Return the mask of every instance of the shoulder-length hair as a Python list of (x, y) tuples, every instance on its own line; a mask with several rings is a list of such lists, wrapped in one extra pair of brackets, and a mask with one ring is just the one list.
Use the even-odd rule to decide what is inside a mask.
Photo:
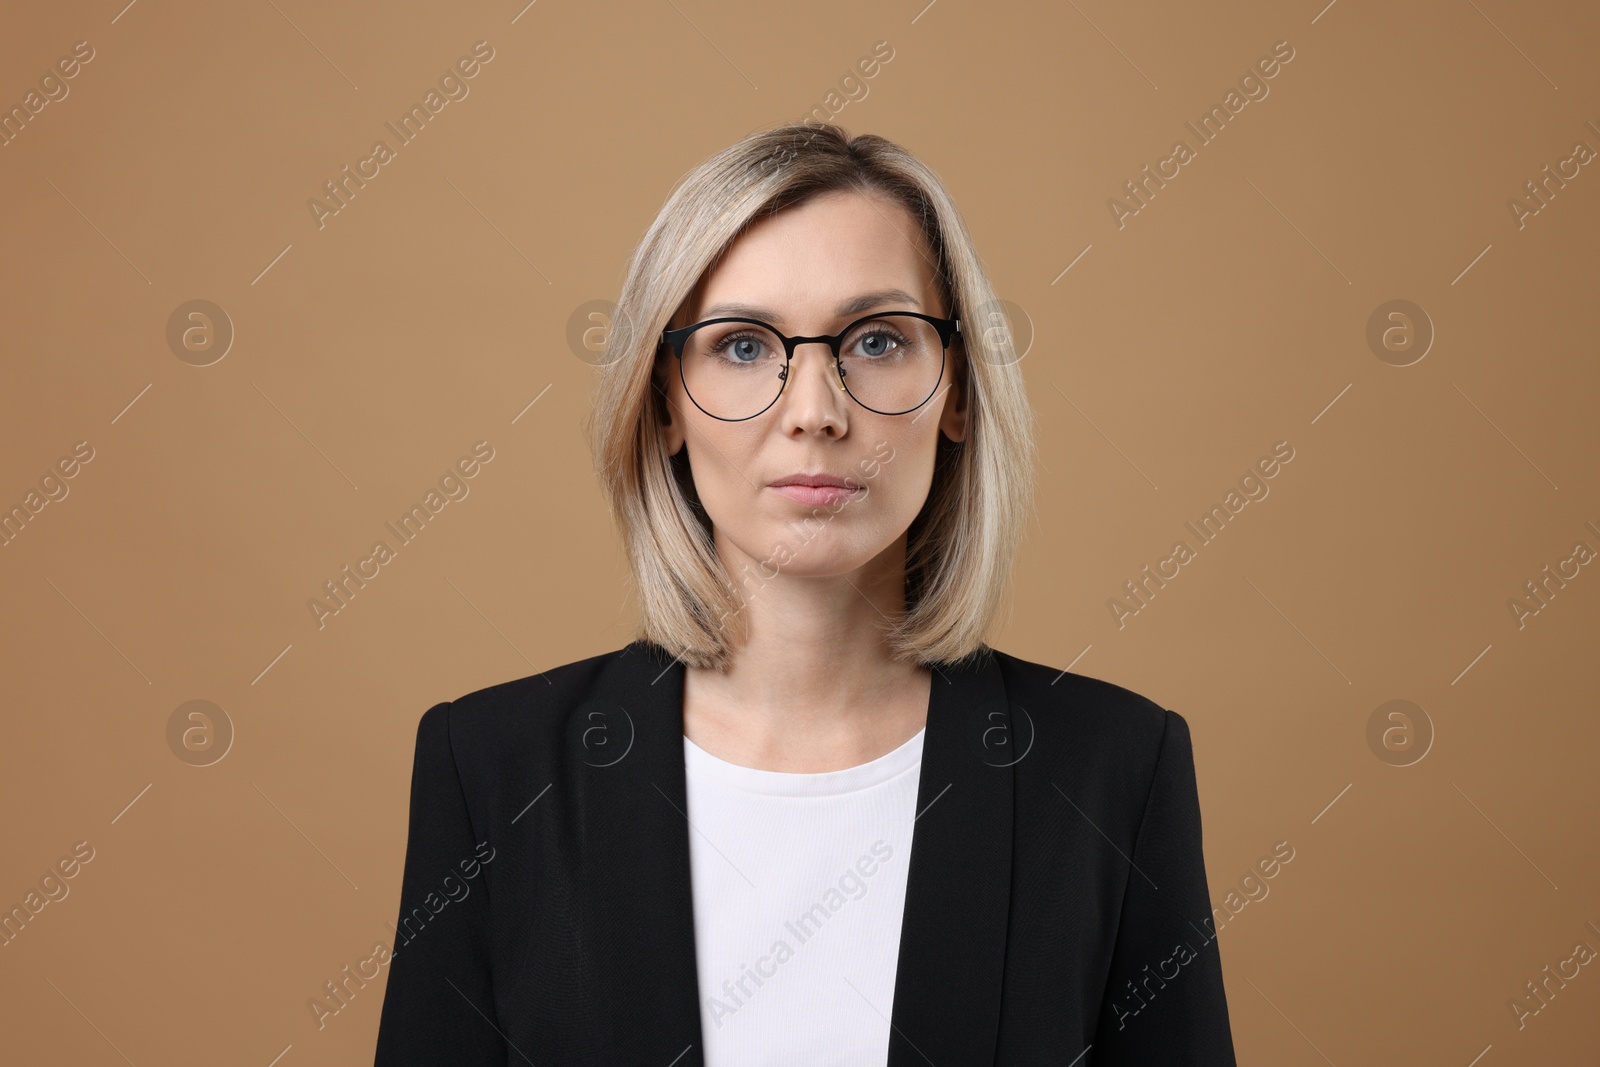
[(852, 137), (833, 124), (798, 123), (755, 132), (699, 164), (674, 189), (633, 254), (602, 354), (600, 378), (587, 431), (610, 512), (621, 529), (643, 615), (638, 635), (692, 666), (725, 670), (746, 632), (739, 590), (714, 550), (710, 522), (694, 490), (686, 448), (669, 458), (660, 440), (667, 404), (656, 373), (672, 355), (660, 336), (674, 319), (690, 312), (685, 303), (731, 242), (758, 219), (828, 192), (855, 191), (899, 201), (921, 225), (950, 317), (962, 320), (952, 366), (967, 390), (967, 424), (961, 444), (939, 434), (934, 477), (926, 503), (907, 529), (905, 613), (885, 624), (892, 659), (927, 667), (984, 652), (986, 636), (1008, 594), (1011, 563), (1033, 505), (1034, 417), (995, 294), (953, 201), (932, 169), (895, 143), (870, 133)]

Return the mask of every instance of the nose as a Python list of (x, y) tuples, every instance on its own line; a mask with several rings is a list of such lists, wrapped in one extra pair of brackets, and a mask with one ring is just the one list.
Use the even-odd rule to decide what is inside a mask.
[(813, 358), (819, 366), (824, 383), (830, 385), (841, 394), (845, 393), (845, 388), (839, 374), (831, 347), (825, 342), (818, 342), (801, 342), (795, 346), (793, 358), (788, 363), (783, 391), (788, 392), (798, 385), (797, 375), (802, 373), (799, 368), (803, 361), (804, 349), (809, 347), (822, 349), (814, 354)]
[[(789, 394), (786, 403), (780, 394), (781, 420), (787, 433), (799, 428), (812, 432), (829, 427), (836, 433), (843, 432), (850, 402), (839, 375), (831, 348), (826, 342), (802, 342), (795, 347), (782, 388), (782, 394)], [(816, 370), (807, 371), (808, 360), (816, 365)]]

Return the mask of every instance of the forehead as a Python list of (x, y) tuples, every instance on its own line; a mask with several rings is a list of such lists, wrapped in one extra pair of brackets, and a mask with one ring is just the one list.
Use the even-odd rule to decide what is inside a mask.
[[(920, 226), (904, 205), (885, 197), (852, 191), (825, 194), (755, 222), (731, 244), (697, 286), (693, 319), (741, 314), (762, 318), (782, 329), (814, 328), (889, 304), (941, 315), (935, 265)], [(888, 298), (865, 307), (859, 297), (897, 289), (913, 299)]]

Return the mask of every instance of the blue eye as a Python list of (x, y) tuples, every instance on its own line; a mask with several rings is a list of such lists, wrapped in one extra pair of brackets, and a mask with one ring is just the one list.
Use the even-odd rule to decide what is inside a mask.
[(911, 340), (896, 330), (881, 324), (876, 324), (852, 339), (847, 355), (855, 355), (858, 346), (864, 350), (859, 354), (872, 359), (880, 359), (890, 354), (896, 349), (908, 349), (914, 344)]
[(761, 334), (753, 332), (736, 332), (721, 338), (707, 348), (707, 353), (714, 355), (728, 354), (727, 362), (745, 364), (754, 362), (770, 351), (771, 347), (768, 342)]

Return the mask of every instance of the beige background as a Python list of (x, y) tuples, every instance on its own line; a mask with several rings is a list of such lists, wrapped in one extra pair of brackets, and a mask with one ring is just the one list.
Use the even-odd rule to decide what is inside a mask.
[[(1600, 963), (1586, 966), (1519, 1028), (1508, 1001), (1584, 944), (1600, 951), (1594, 645), (1600, 619), (1600, 566), (1588, 564), (1520, 628), (1507, 602), (1582, 541), (1600, 551), (1594, 307), (1600, 164), (1589, 163), (1520, 227), (1507, 202), (1582, 142), (1600, 150), (1599, 13), (1555, 2), (1116, 4), (750, 5), (701, 0), (617, 4), (188, 5), (112, 3), (13, 9), (0, 40), (0, 103), (9, 109), (83, 39), (95, 55), (1, 152), (0, 506), (18, 505), (80, 440), (94, 455), (0, 553), (5, 678), (0, 905), (10, 909), (80, 840), (95, 856), (0, 954), (6, 1060), (92, 1064), (369, 1063), (383, 990), (376, 980), (319, 1030), (307, 1000), (393, 935), (415, 722), (431, 703), (626, 644), (636, 610), (580, 431), (595, 372), (567, 340), (573, 314), (615, 295), (629, 251), (682, 173), (739, 136), (819, 107), (879, 40), (894, 52), (836, 121), (898, 140), (938, 169), (962, 207), (1001, 293), (1032, 326), (1024, 370), (1042, 424), (1042, 493), (997, 648), (1131, 687), (1186, 715), (1194, 729), (1212, 899), (1219, 905), (1279, 840), (1296, 855), (1223, 929), (1223, 965), (1242, 1064), (1593, 1064), (1600, 1055)], [(481, 439), (495, 455), (421, 537), (319, 630), (306, 604)], [(1107, 603), (1280, 440), (1296, 454), (1223, 532), (1120, 629)], [(495, 50), (468, 88), (320, 229), (307, 205), (480, 40)], [(1121, 229), (1109, 204), (1282, 40), (1295, 57)], [(1368, 318), (1396, 298), (1420, 305), (1436, 334), (1423, 359), (1397, 367), (1368, 347)], [(235, 733), (224, 759), (202, 768), (178, 758), (167, 724), (192, 699), (219, 705)], [(221, 307), (235, 334), (222, 359), (195, 367), (168, 346), (168, 320), (201, 298)], [(1414, 702), (1412, 734), (1369, 746), (1368, 720), (1389, 700)]]

